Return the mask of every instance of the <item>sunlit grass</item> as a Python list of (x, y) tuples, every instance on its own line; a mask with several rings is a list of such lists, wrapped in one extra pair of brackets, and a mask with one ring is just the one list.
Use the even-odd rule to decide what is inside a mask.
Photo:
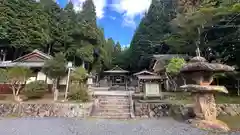
[[(219, 104), (240, 104), (240, 96), (234, 96), (226, 94), (217, 94), (215, 95), (216, 103)], [(189, 104), (193, 103), (193, 99), (190, 93), (182, 93), (178, 92), (177, 94), (176, 92), (174, 96), (173, 97), (175, 98), (171, 99), (175, 102), (185, 104)]]
[(228, 126), (232, 129), (240, 129), (240, 116), (219, 116), (218, 119), (226, 123), (227, 125), (228, 123)]

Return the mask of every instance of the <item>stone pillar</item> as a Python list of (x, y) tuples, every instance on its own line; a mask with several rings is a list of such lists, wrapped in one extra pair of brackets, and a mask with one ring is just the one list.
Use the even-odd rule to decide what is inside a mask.
[(196, 93), (194, 96), (195, 104), (194, 108), (194, 112), (197, 118), (197, 119), (206, 120), (216, 120), (217, 114), (216, 105), (214, 97), (215, 96), (211, 93)]

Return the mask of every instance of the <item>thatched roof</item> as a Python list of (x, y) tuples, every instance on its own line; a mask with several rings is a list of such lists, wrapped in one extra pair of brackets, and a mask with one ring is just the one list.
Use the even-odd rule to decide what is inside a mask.
[(162, 54), (160, 55), (153, 55), (153, 59), (154, 63), (152, 68), (154, 72), (159, 72), (165, 69), (166, 65), (167, 65), (169, 60), (173, 58), (181, 58), (188, 59), (189, 57), (188, 55), (174, 54)]

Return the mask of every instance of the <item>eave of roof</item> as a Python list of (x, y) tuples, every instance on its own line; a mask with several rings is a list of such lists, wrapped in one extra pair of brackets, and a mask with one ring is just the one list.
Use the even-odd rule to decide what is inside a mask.
[(124, 70), (118, 66), (115, 66), (114, 68), (110, 70), (104, 71), (104, 73), (128, 73), (130, 71)]
[(132, 75), (136, 76), (141, 75), (145, 73), (151, 75), (155, 75), (155, 73), (145, 70), (138, 72)]
[(158, 80), (162, 79), (162, 77), (157, 75), (140, 75), (139, 74), (138, 79), (149, 80)]
[(52, 56), (42, 52), (42, 51), (35, 49), (35, 50), (30, 53), (29, 53), (18, 58), (12, 61), (14, 62), (18, 62), (27, 57), (32, 55), (32, 54), (36, 53), (45, 58), (46, 59), (51, 59), (52, 57)]
[(107, 73), (128, 73), (130, 71), (122, 70), (110, 70), (106, 71), (103, 72)]
[(26, 67), (43, 67), (44, 66), (44, 62), (0, 62), (0, 67), (13, 67), (17, 66)]

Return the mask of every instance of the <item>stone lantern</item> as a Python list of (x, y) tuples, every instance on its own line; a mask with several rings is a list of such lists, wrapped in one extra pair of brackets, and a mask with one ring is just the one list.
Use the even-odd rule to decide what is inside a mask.
[(206, 129), (211, 129), (225, 131), (230, 131), (229, 127), (225, 123), (221, 121), (216, 119), (217, 115), (216, 105), (215, 100), (214, 93), (219, 92), (228, 93), (227, 89), (223, 86), (219, 86), (209, 85), (211, 84), (213, 80), (213, 76), (215, 73), (224, 72), (234, 71), (234, 68), (230, 66), (217, 63), (208, 63), (207, 60), (199, 55), (193, 58), (184, 66), (183, 67), (180, 72), (187, 76), (189, 76), (196, 83), (194, 84), (190, 84), (182, 86), (181, 87), (181, 88), (191, 92), (193, 96), (194, 100), (194, 105), (193, 109), (196, 116), (194, 120), (192, 120), (192, 124), (198, 127)]

